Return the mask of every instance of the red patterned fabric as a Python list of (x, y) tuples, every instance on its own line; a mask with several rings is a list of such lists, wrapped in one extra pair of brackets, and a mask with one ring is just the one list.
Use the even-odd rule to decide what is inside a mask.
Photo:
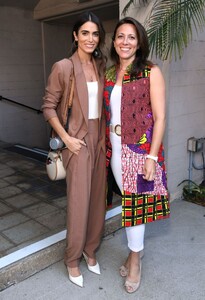
[(122, 226), (125, 227), (133, 226), (143, 224), (149, 223), (154, 221), (163, 219), (168, 218), (170, 213), (169, 204), (168, 198), (160, 195), (140, 195), (136, 196), (136, 195), (131, 193), (127, 193), (122, 195)]
[(127, 144), (132, 144), (138, 142), (145, 132), (152, 126), (153, 122), (151, 107), (150, 98), (150, 82), (149, 78), (142, 78), (137, 81), (134, 81), (123, 85), (122, 90), (121, 111), (122, 139), (122, 143)]
[[(137, 77), (131, 77), (128, 72), (124, 75), (122, 88), (121, 109), (121, 128), (122, 134), (121, 138), (122, 146), (121, 158), (122, 162), (122, 184), (123, 188), (122, 195), (122, 226), (133, 226), (138, 224), (142, 224), (169, 217), (170, 213), (167, 185), (166, 170), (165, 166), (163, 145), (159, 146), (158, 161), (156, 165), (156, 173), (154, 181), (147, 181), (143, 179), (143, 168), (146, 157), (150, 150), (154, 123), (152, 115), (150, 96), (150, 68), (146, 67)], [(112, 154), (112, 147), (110, 141), (110, 133), (109, 129), (111, 112), (110, 109), (110, 99), (111, 93), (116, 81), (116, 67), (112, 66), (107, 70), (105, 78), (104, 100), (106, 119), (106, 136), (107, 158), (107, 168), (109, 165)]]

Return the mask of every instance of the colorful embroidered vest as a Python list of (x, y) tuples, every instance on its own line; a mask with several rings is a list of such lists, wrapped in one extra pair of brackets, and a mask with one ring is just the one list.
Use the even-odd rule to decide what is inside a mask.
[[(152, 136), (153, 125), (153, 121), (150, 98), (150, 68), (146, 67), (137, 77), (132, 77), (127, 73), (124, 75), (122, 89), (121, 112), (121, 130), (122, 134), (121, 136), (123, 144), (135, 144), (140, 143), (141, 140), (144, 139), (144, 135), (149, 132)], [(107, 124), (109, 128), (110, 116), (110, 95), (115, 84), (116, 80), (116, 69), (114, 65), (107, 70), (105, 78), (105, 87), (104, 94), (106, 114)]]

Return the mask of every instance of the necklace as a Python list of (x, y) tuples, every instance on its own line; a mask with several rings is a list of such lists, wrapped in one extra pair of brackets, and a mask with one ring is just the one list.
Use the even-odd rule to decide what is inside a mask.
[(88, 80), (88, 82), (93, 82), (94, 81), (93, 78), (92, 74), (88, 74), (87, 73), (88, 77), (86, 75), (86, 77)]
[(93, 82), (96, 77), (94, 68), (92, 62), (88, 63), (82, 63), (82, 67), (86, 78), (86, 81), (91, 82)]

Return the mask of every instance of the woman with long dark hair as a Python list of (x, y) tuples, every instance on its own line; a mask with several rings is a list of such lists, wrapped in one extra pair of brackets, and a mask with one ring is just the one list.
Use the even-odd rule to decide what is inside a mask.
[(143, 26), (136, 20), (130, 17), (126, 17), (118, 22), (114, 31), (113, 40), (110, 53), (114, 64), (106, 70), (105, 80), (104, 99), (106, 111), (106, 121), (107, 167), (110, 165), (116, 181), (122, 193), (122, 224), (126, 229), (126, 233), (128, 242), (129, 254), (124, 264), (120, 268), (120, 275), (125, 277), (125, 288), (128, 293), (133, 293), (139, 288), (141, 277), (141, 258), (143, 254), (145, 224), (168, 217), (170, 212), (166, 179), (166, 174), (162, 141), (165, 128), (165, 86), (162, 74), (159, 68), (148, 60), (149, 48), (146, 32)]
[[(54, 131), (61, 139), (67, 148), (62, 151), (63, 163), (66, 170), (67, 192), (67, 245), (65, 253), (65, 262), (69, 275), (70, 281), (81, 287), (83, 286), (83, 278), (79, 266), (81, 257), (84, 256), (88, 269), (96, 274), (100, 274), (100, 267), (96, 259), (96, 251), (100, 244), (102, 234), (104, 226), (105, 210), (106, 177), (105, 172), (105, 119), (103, 113), (103, 88), (105, 60), (101, 50), (105, 39), (105, 33), (102, 24), (96, 15), (91, 12), (85, 12), (79, 18), (74, 25), (72, 33), (73, 42), (72, 51), (72, 56), (68, 59), (64, 59), (55, 63), (50, 74), (42, 107), (45, 118), (50, 124)], [(70, 79), (73, 75), (75, 83), (72, 110), (69, 120), (69, 128), (67, 132), (63, 125), (67, 116), (65, 109), (70, 89)]]

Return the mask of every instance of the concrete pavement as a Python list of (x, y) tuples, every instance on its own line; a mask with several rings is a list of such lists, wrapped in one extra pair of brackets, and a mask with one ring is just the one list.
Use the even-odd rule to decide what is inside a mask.
[(142, 262), (142, 278), (141, 285), (138, 291), (131, 295), (126, 293), (123, 287), (123, 280), (119, 275), (118, 269), (123, 262), (127, 254), (126, 237), (123, 229), (105, 237), (99, 250), (97, 255), (101, 268), (101, 276), (96, 275), (88, 271), (84, 261), (81, 262), (81, 270), (84, 277), (84, 288), (80, 288), (74, 285), (69, 281), (63, 261), (54, 264), (22, 282), (8, 288), (0, 293), (0, 300), (76, 300), (118, 300), (122, 299), (159, 300), (205, 300), (205, 208), (182, 200), (176, 200), (171, 203), (171, 219), (160, 221), (146, 225), (145, 242), (145, 255)]

